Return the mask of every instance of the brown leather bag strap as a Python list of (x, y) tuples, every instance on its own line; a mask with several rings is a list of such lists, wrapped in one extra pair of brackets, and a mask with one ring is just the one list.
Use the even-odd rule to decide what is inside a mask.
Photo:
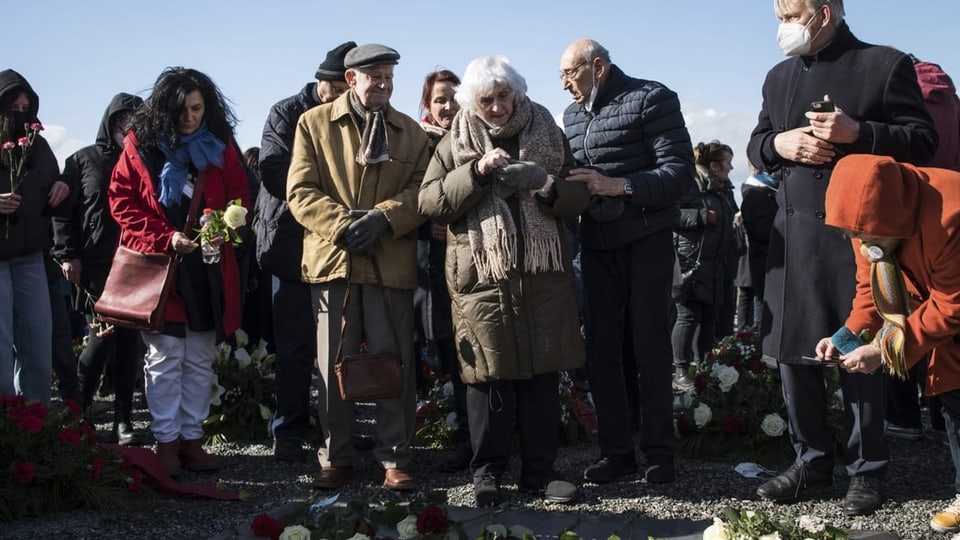
[[(350, 298), (351, 283), (348, 279), (346, 286), (342, 308), (341, 316), (340, 335), (336, 355), (334, 361), (335, 365), (340, 363), (342, 359), (342, 352), (346, 322), (346, 316)], [(399, 342), (392, 316), (390, 301), (385, 290), (382, 292), (386, 314), (393, 338), (394, 342), (394, 353), (401, 357)], [(376, 258), (371, 256), (378, 287), (385, 289), (383, 282), (381, 273)]]
[(200, 202), (206, 181), (206, 170), (199, 172), (191, 198), (187, 217), (183, 231), (188, 237), (193, 237), (192, 230), (198, 218), (197, 213), (199, 209)]

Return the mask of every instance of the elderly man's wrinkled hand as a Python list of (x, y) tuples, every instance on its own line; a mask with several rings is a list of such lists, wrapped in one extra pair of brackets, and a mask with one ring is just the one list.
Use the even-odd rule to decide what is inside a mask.
[(774, 137), (774, 148), (779, 156), (787, 160), (807, 165), (817, 166), (832, 162), (836, 155), (832, 144), (813, 135), (814, 128), (810, 126), (805, 126), (780, 133)]

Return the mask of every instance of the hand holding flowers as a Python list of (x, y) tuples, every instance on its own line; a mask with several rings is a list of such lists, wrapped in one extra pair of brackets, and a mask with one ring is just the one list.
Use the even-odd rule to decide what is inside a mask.
[(0, 146), (0, 163), (9, 169), (10, 191), (0, 195), (0, 214), (6, 214), (6, 227), (5, 238), (9, 238), (9, 231), (11, 223), (11, 215), (19, 209), (21, 200), (18, 190), (26, 174), (24, 169), (30, 149), (38, 133), (43, 130), (42, 124), (36, 122), (31, 124), (24, 124), (26, 135), (15, 141), (5, 141)]
[(212, 264), (219, 262), (221, 245), (228, 240), (235, 244), (243, 243), (237, 230), (246, 224), (247, 209), (243, 207), (240, 199), (236, 199), (229, 202), (225, 210), (214, 210), (205, 208), (199, 221), (201, 228), (197, 230), (198, 234), (195, 240), (200, 239), (205, 263)]

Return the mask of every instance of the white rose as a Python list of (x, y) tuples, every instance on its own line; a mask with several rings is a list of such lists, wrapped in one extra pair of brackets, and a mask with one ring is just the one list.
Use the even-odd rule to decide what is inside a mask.
[(358, 532), (346, 540), (370, 540), (369, 536)]
[(725, 366), (716, 372), (716, 377), (719, 382), (719, 386), (722, 392), (729, 392), (732, 387), (739, 381), (740, 375), (736, 369), (730, 366)]
[(762, 355), (761, 360), (767, 368), (772, 369), (778, 369), (778, 364), (775, 359), (771, 357), (766, 355)]
[(826, 524), (825, 520), (814, 516), (806, 515), (801, 515), (798, 521), (798, 526), (802, 531), (812, 533), (819, 533), (826, 530)]
[(249, 337), (247, 333), (242, 329), (238, 329), (234, 331), (234, 335), (238, 348), (244, 348), (249, 342)]
[(218, 377), (215, 372), (212, 377), (210, 393), (211, 397), (211, 405), (218, 406), (222, 404), (221, 398), (226, 390), (223, 386), (219, 384)]
[(693, 411), (694, 420), (695, 424), (698, 428), (702, 428), (710, 422), (712, 418), (712, 412), (709, 406), (704, 403), (700, 403)]
[(237, 348), (234, 352), (234, 356), (238, 362), (239, 369), (243, 369), (251, 363), (251, 358), (249, 354), (246, 350), (241, 348)]
[(762, 421), (760, 427), (765, 434), (771, 437), (776, 437), (780, 436), (785, 432), (787, 425), (783, 418), (774, 412), (765, 416)]
[(310, 540), (311, 537), (309, 529), (300, 525), (292, 525), (285, 528), (279, 537), (280, 540)]
[(446, 416), (444, 421), (446, 425), (452, 428), (458, 428), (457, 419), (457, 414), (454, 410)]
[(703, 532), (702, 536), (703, 540), (729, 540), (729, 536), (726, 531), (724, 522), (718, 518), (714, 518), (714, 522)]
[(223, 217), (224, 222), (231, 228), (236, 229), (246, 224), (247, 209), (241, 206), (230, 204), (224, 212)]
[(442, 387), (442, 393), (444, 397), (449, 397), (454, 395), (454, 386), (452, 382), (448, 380)]
[(688, 408), (692, 406), (695, 398), (695, 394), (693, 391), (688, 391), (681, 395), (682, 403), (684, 408)]
[(418, 536), (417, 525), (416, 527), (417, 517), (414, 515), (408, 515), (396, 525), (399, 540), (408, 540), (416, 538)]
[(779, 532), (775, 532), (761, 536), (758, 540), (782, 540), (780, 535)]

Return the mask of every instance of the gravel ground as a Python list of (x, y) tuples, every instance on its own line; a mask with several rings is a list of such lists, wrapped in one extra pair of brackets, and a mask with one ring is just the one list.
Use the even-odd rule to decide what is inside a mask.
[[(274, 461), (269, 440), (215, 446), (212, 451), (221, 457), (223, 468), (215, 473), (183, 473), (180, 482), (217, 481), (227, 490), (242, 490), (251, 494), (247, 500), (230, 502), (162, 497), (146, 499), (136, 510), (105, 512), (71, 512), (20, 521), (0, 527), (0, 539), (43, 538), (93, 539), (98, 538), (230, 538), (232, 531), (246, 531), (254, 514), (273, 511), (290, 502), (307, 498), (317, 464), (287, 464)], [(754, 493), (759, 480), (745, 479), (733, 471), (733, 464), (682, 459), (678, 460), (678, 480), (668, 485), (649, 484), (636, 478), (608, 485), (583, 484), (576, 504), (553, 505), (517, 491), (509, 477), (505, 486), (511, 506), (522, 509), (591, 514), (630, 518), (710, 520), (724, 504), (773, 511), (776, 505), (759, 501)], [(840, 510), (847, 483), (842, 467), (836, 469), (834, 486), (792, 506), (782, 508), (798, 514), (818, 515), (843, 528), (895, 531), (903, 539), (947, 538), (929, 529), (929, 517), (953, 498), (953, 471), (946, 445), (930, 440), (911, 442), (891, 440), (892, 461), (883, 485), (888, 499), (880, 510), (868, 517), (848, 518)], [(472, 485), (468, 472), (450, 475), (437, 472), (435, 465), (448, 457), (448, 451), (416, 449), (412, 472), (420, 490), (444, 489), (452, 506), (473, 506)], [(372, 500), (402, 500), (402, 495), (379, 489), (383, 473), (368, 451), (357, 454), (353, 478), (342, 492), (341, 500), (356, 498)], [(561, 448), (556, 468), (570, 479), (580, 478), (583, 469), (597, 456), (594, 444)], [(137, 410), (138, 427), (146, 428), (147, 412)], [(109, 413), (103, 413), (97, 428), (107, 432)]]

